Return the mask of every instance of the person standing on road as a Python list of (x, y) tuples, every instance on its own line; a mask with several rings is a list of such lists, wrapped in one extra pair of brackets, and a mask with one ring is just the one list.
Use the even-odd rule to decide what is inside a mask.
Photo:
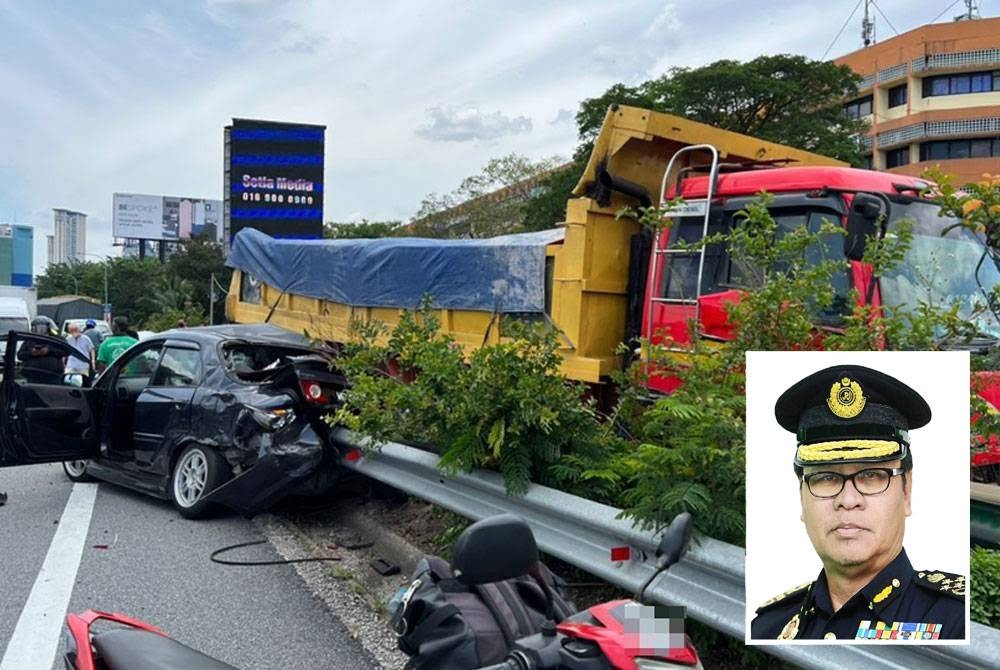
[(69, 333), (66, 337), (66, 342), (76, 349), (87, 358), (87, 363), (71, 356), (65, 357), (65, 371), (68, 373), (80, 373), (86, 378), (90, 376), (91, 370), (95, 369), (95, 349), (93, 343), (89, 337), (81, 333), (78, 324), (71, 322), (68, 328)]
[(130, 347), (138, 343), (138, 339), (129, 335), (129, 323), (125, 317), (116, 317), (112, 323), (113, 334), (102, 343), (97, 354), (97, 368), (100, 373)]
[(83, 332), (92, 342), (95, 352), (98, 350), (104, 338), (102, 332), (96, 328), (96, 321), (93, 319), (88, 319), (85, 324), (85, 327)]

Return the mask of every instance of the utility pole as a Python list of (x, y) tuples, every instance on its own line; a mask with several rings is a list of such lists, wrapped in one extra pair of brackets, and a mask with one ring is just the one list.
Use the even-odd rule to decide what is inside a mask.
[(873, 0), (865, 0), (865, 4), (864, 17), (862, 23), (862, 37), (865, 48), (875, 42), (875, 31), (874, 16), (870, 14), (870, 5)]
[(973, 20), (981, 18), (979, 12), (977, 0), (965, 0), (966, 12), (955, 17), (954, 21), (969, 20)]
[(209, 325), (214, 325), (214, 313), (215, 291), (215, 278), (214, 273), (211, 273), (210, 278), (210, 304)]

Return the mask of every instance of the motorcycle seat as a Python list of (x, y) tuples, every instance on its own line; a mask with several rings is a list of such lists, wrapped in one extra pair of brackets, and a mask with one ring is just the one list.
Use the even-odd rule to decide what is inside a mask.
[(212, 658), (175, 640), (152, 632), (135, 629), (117, 629), (95, 635), (92, 639), (93, 644), (108, 670), (240, 670), (235, 667)]

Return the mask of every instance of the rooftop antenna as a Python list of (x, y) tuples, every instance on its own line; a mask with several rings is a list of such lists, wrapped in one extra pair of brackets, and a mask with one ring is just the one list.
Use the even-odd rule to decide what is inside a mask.
[(977, 0), (965, 0), (965, 4), (967, 9), (965, 13), (959, 15), (954, 18), (955, 21), (970, 20), (980, 19), (981, 17), (979, 13), (978, 2)]
[(865, 0), (865, 11), (862, 23), (862, 37), (865, 48), (875, 42), (875, 33), (874, 16), (870, 14), (870, 6), (873, 0)]

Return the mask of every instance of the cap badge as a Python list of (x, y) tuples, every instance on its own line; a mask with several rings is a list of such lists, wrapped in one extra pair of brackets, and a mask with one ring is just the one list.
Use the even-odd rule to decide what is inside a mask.
[(861, 387), (857, 381), (844, 377), (832, 385), (827, 401), (827, 405), (833, 414), (844, 419), (854, 418), (865, 408), (866, 400)]

